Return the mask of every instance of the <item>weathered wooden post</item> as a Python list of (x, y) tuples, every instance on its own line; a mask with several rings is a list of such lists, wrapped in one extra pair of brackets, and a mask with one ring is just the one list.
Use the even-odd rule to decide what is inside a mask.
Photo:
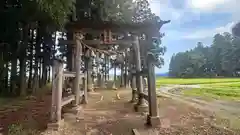
[(130, 62), (128, 63), (129, 67), (129, 73), (130, 83), (132, 90), (132, 98), (130, 102), (132, 103), (136, 103), (137, 101), (137, 92), (136, 81), (135, 70), (133, 69), (135, 69), (134, 65), (135, 67), (134, 60), (133, 49), (131, 48), (130, 50), (131, 52), (129, 56), (129, 60)]
[(149, 92), (148, 91), (148, 88), (147, 79), (145, 76), (143, 79), (144, 92), (145, 93)]
[[(101, 77), (100, 84), (100, 88), (105, 88), (105, 79), (104, 70), (105, 68), (102, 64), (100, 72)], [(100, 55), (101, 60), (101, 64), (105, 63), (104, 62), (105, 56), (103, 53)]]
[(81, 79), (81, 74), (80, 76), (81, 72), (80, 70), (81, 64), (82, 48), (81, 42), (82, 38), (82, 35), (79, 33), (75, 33), (74, 38), (75, 38), (76, 46), (76, 51), (75, 62), (75, 66), (76, 76), (74, 81), (74, 85), (75, 101), (74, 106), (77, 107), (76, 109), (77, 109), (79, 105), (80, 103), (80, 87), (79, 87)]
[(107, 78), (108, 74), (107, 76), (108, 72), (108, 57), (105, 53), (104, 55), (104, 64), (105, 62), (104, 67), (104, 88), (107, 88), (107, 82), (108, 80)]
[(62, 94), (63, 76), (63, 64), (62, 62), (58, 60), (54, 60), (53, 62), (53, 66), (52, 83), (52, 98), (51, 115), (51, 120), (49, 124), (48, 125), (49, 128), (56, 130), (58, 130), (61, 124), (61, 113), (62, 105), (61, 107), (62, 99)]
[(50, 119), (52, 122), (55, 121), (56, 113), (55, 114), (56, 110), (56, 98), (57, 84), (58, 78), (57, 80), (58, 75), (57, 77), (58, 67), (57, 69), (58, 65), (58, 63), (55, 59), (53, 62), (52, 71), (52, 84), (51, 88), (52, 87), (51, 89), (52, 93), (51, 108), (51, 119)]
[[(106, 54), (104, 54), (104, 83), (106, 83), (107, 80), (107, 57)], [(104, 85), (105, 85), (105, 84)]]
[(107, 75), (107, 80), (110, 80), (110, 72), (109, 74), (110, 70), (110, 56), (108, 56), (107, 61), (108, 70)]
[[(143, 65), (144, 76), (142, 76), (143, 78), (143, 83), (142, 81), (143, 85), (143, 92), (146, 93), (148, 92), (147, 81), (147, 73), (144, 72), (148, 70), (148, 64), (147, 66), (148, 62), (147, 64), (147, 59), (143, 57), (142, 59)], [(147, 58), (147, 55), (146, 56)]]
[(121, 83), (120, 81), (120, 87), (124, 87), (124, 60), (123, 63), (121, 63), (120, 67), (121, 65), (121, 75), (120, 79)]
[(124, 87), (126, 88), (128, 85), (128, 77), (127, 79), (128, 75), (127, 77), (128, 73), (127, 75), (128, 69), (128, 65), (127, 54), (127, 50), (126, 48), (125, 54), (124, 67)]
[(97, 77), (96, 75), (97, 81), (96, 83), (98, 88), (101, 86), (101, 75), (99, 65), (100, 67), (100, 60), (99, 62), (100, 57), (100, 53), (98, 52), (96, 52), (96, 58), (95, 59), (97, 71), (96, 72)]
[(116, 86), (116, 82), (117, 78), (115, 77), (117, 77), (116, 72), (116, 61), (115, 59), (114, 66), (114, 78), (112, 88), (113, 90), (117, 90)]
[(61, 115), (62, 103), (61, 105), (62, 101), (62, 91), (63, 87), (62, 89), (63, 85), (63, 63), (61, 62), (59, 62), (59, 70), (58, 77), (59, 75), (57, 86), (57, 100), (56, 98), (57, 104), (57, 121), (59, 122), (61, 119)]
[(94, 91), (93, 90), (93, 86), (92, 82), (93, 84), (92, 79), (92, 61), (91, 54), (91, 50), (87, 50), (86, 55), (87, 59), (86, 63), (87, 75), (87, 90), (90, 92)]
[(143, 91), (142, 76), (140, 75), (141, 69), (141, 64), (140, 51), (139, 40), (137, 35), (133, 35), (133, 41), (134, 39), (133, 44), (134, 53), (136, 60), (136, 81), (138, 93), (138, 102), (134, 107), (136, 111), (144, 112), (148, 111), (147, 110), (148, 105), (146, 103), (143, 95), (144, 95)]
[(87, 79), (86, 81), (87, 77), (87, 73), (85, 71), (84, 73), (84, 77), (82, 78), (83, 88), (84, 94), (82, 100), (82, 104), (87, 104), (88, 103), (88, 99), (87, 86)]
[(133, 76), (131, 72), (131, 82), (132, 94), (132, 98), (130, 102), (132, 103), (136, 103), (137, 101), (137, 92), (136, 81), (136, 77), (134, 74)]
[(155, 75), (155, 66), (153, 60), (154, 59), (152, 55), (153, 54), (148, 54), (147, 58), (148, 68), (148, 90), (149, 110), (149, 114), (147, 120), (147, 124), (151, 125), (152, 126), (156, 126), (160, 125), (160, 121), (158, 113), (157, 96), (156, 92)]

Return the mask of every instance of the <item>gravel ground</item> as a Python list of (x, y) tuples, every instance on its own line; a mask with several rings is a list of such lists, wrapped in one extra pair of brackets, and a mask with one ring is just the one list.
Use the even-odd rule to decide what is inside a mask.
[[(47, 130), (42, 132), (41, 135), (132, 135), (131, 129), (138, 129), (141, 135), (146, 135), (150, 134), (155, 135), (155, 133), (161, 135), (204, 135), (234, 135), (234, 132), (222, 128), (218, 128), (210, 124), (214, 120), (214, 116), (210, 117), (204, 112), (200, 110), (190, 106), (184, 103), (173, 100), (169, 98), (162, 97), (158, 99), (159, 110), (161, 125), (155, 129), (151, 128), (148, 128), (144, 125), (146, 121), (146, 114), (137, 113), (133, 111), (133, 104), (128, 102), (131, 98), (131, 90), (119, 90), (115, 91), (111, 90), (105, 90), (103, 91), (96, 91), (101, 94), (93, 94), (89, 95), (89, 104), (83, 107), (83, 111), (79, 116), (83, 119), (71, 120), (66, 119), (64, 125), (60, 131), (49, 131)], [(42, 101), (41, 106), (36, 101), (34, 105), (28, 106), (32, 108), (23, 110), (25, 115), (30, 115), (26, 113), (34, 112), (35, 115), (40, 115), (38, 119), (44, 120), (50, 115), (47, 115), (46, 107), (43, 107), (43, 105), (48, 105), (49, 101)], [(116, 96), (118, 92), (120, 99)], [(25, 120), (25, 124), (29, 122), (28, 120)], [(41, 111), (40, 112), (41, 108), (46, 110)], [(37, 111), (31, 111), (29, 110), (39, 110)], [(31, 135), (37, 135), (36, 133)]]

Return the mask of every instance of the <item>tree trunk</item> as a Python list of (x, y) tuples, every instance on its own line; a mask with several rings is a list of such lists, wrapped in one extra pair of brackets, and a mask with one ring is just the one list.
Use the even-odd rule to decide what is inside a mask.
[(33, 79), (34, 83), (33, 88), (33, 92), (36, 92), (39, 87), (39, 72), (38, 74), (39, 70), (38, 71), (39, 67), (39, 57), (40, 47), (42, 34), (41, 30), (44, 29), (40, 26), (38, 26), (37, 33), (36, 41), (35, 52), (36, 52), (35, 57), (34, 73), (34, 81)]
[[(3, 53), (5, 52), (0, 52), (0, 97), (3, 93), (5, 88), (5, 83), (4, 80), (5, 82), (4, 76), (5, 78), (5, 68), (6, 64), (4, 64), (4, 59), (3, 55), (4, 57)], [(0, 49), (2, 49), (1, 47)]]
[(50, 83), (51, 81), (51, 67), (49, 65), (48, 70), (48, 81), (46, 82)]
[(21, 96), (25, 96), (26, 94), (26, 63), (27, 59), (26, 56), (27, 58), (26, 53), (26, 49), (28, 45), (29, 30), (29, 26), (30, 25), (26, 24), (23, 29), (23, 44), (21, 46), (20, 61), (20, 94)]
[(20, 58), (20, 96), (25, 96), (26, 94), (26, 57), (25, 59), (23, 55), (22, 57), (24, 58)]
[(127, 53), (128, 53), (126, 49), (125, 54), (125, 58), (124, 71), (125, 69), (124, 74), (124, 86), (127, 87), (128, 85), (128, 81), (129, 83), (128, 78), (128, 62)]
[[(42, 78), (43, 70), (43, 66), (42, 68), (43, 64), (43, 60), (42, 56), (39, 55), (40, 59), (39, 57), (39, 70), (38, 68), (39, 72), (38, 78), (39, 82), (39, 88), (42, 88), (43, 84), (42, 86), (43, 83)], [(43, 53), (41, 52), (41, 48), (40, 46), (39, 54)]]
[(116, 89), (116, 65), (114, 65), (114, 79), (112, 88), (115, 89)]
[(119, 65), (121, 66), (121, 77), (120, 80), (121, 78), (121, 83), (120, 87), (123, 87), (124, 85), (124, 64)]
[(34, 39), (34, 29), (32, 29), (31, 32), (31, 41), (29, 49), (29, 54), (30, 52), (29, 57), (29, 62), (30, 60), (29, 65), (29, 71), (28, 84), (28, 88), (31, 89), (32, 87), (32, 83), (33, 69), (33, 53)]
[(110, 67), (110, 58), (108, 57), (107, 61), (108, 69), (107, 74), (107, 78), (109, 81), (109, 77)]
[(124, 71), (125, 69), (124, 74), (124, 87), (127, 87), (128, 85), (128, 76), (127, 72), (128, 74), (127, 62), (125, 60), (125, 62)]
[(5, 68), (5, 69), (4, 83), (5, 83), (4, 95), (8, 95), (10, 93), (9, 90), (9, 73), (8, 75), (9, 71), (9, 62), (7, 62)]
[(114, 82), (116, 82), (116, 66), (114, 66)]
[(104, 71), (104, 82), (108, 81), (107, 80), (107, 57), (108, 56), (104, 55), (104, 66), (105, 64)]
[(17, 74), (17, 60), (16, 53), (13, 53), (12, 57), (11, 66), (11, 77), (10, 82), (11, 80), (10, 85), (10, 94), (12, 95), (16, 94), (16, 90), (15, 92), (16, 88), (16, 84)]
[[(43, 55), (43, 59), (42, 68), (42, 85), (45, 86), (47, 82), (47, 62), (46, 64), (47, 60), (47, 56), (49, 55)], [(45, 53), (45, 52), (44, 51), (44, 53)], [(46, 53), (47, 53), (47, 52), (46, 51)]]

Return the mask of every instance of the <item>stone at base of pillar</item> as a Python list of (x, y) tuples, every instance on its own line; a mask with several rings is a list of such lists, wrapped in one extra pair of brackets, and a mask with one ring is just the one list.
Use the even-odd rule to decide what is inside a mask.
[(148, 105), (145, 103), (141, 103), (143, 104), (135, 104), (134, 106), (134, 110), (137, 112), (148, 112)]
[(149, 126), (153, 127), (157, 127), (161, 125), (160, 117), (158, 116), (152, 116), (148, 115), (147, 118), (147, 123), (145, 123)]
[(130, 103), (137, 103), (137, 99), (133, 99), (128, 102)]
[(56, 131), (60, 130), (60, 129), (64, 124), (64, 120), (63, 119), (57, 122), (52, 122), (47, 124), (47, 128), (50, 130), (55, 130)]
[(116, 84), (114, 82), (112, 85), (112, 89), (115, 90), (117, 90)]
[(104, 86), (104, 88), (107, 88), (107, 83), (105, 83)]
[(137, 92), (137, 90), (132, 90), (132, 97), (131, 101), (128, 102), (133, 103), (137, 103), (138, 99), (136, 94)]
[(85, 96), (83, 95), (82, 97), (81, 104), (87, 104), (88, 102)]
[(112, 88), (113, 90), (117, 90), (117, 89), (114, 85)]

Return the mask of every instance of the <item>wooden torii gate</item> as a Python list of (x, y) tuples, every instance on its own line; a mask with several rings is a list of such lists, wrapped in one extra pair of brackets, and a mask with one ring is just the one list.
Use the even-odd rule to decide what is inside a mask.
[[(99, 23), (86, 21), (82, 21), (80, 22), (75, 22), (69, 23), (66, 27), (67, 31), (73, 33), (73, 39), (64, 40), (60, 41), (61, 44), (65, 44), (75, 46), (74, 49), (74, 72), (63, 71), (63, 62), (60, 60), (54, 60), (53, 70), (52, 97), (51, 122), (48, 127), (56, 127), (57, 130), (60, 125), (62, 120), (61, 114), (62, 115), (61, 111), (63, 106), (68, 104), (74, 102), (73, 108), (71, 112), (77, 114), (79, 110), (80, 100), (82, 96), (82, 103), (87, 103), (87, 86), (89, 85), (86, 80), (88, 79), (86, 72), (82, 74), (80, 70), (81, 60), (81, 55), (83, 55), (82, 48), (87, 45), (93, 48), (101, 48), (101, 46), (120, 45), (124, 45), (132, 48), (132, 57), (134, 61), (132, 69), (130, 72), (132, 76), (132, 103), (136, 103), (133, 107), (138, 111), (149, 111), (148, 120), (147, 122), (149, 125), (156, 126), (160, 124), (158, 113), (157, 104), (155, 81), (155, 77), (154, 66), (151, 55), (148, 56), (148, 70), (143, 72), (141, 65), (141, 58), (140, 50), (139, 39), (138, 35), (143, 33), (148, 29), (156, 29), (163, 24), (135, 24), (131, 25), (123, 24), (119, 24), (108, 22), (103, 22)], [(74, 94), (64, 98), (62, 98), (62, 86), (64, 77), (74, 77), (74, 86), (73, 88)], [(144, 93), (143, 88), (143, 75), (146, 75), (147, 72), (148, 79), (148, 94)], [(81, 95), (79, 83), (82, 84), (84, 91)], [(113, 37), (117, 37), (121, 35), (125, 35), (125, 38), (121, 39), (116, 38), (114, 40)], [(149, 107), (146, 103), (145, 100), (147, 100), (149, 104)], [(130, 31), (131, 37), (127, 36)], [(90, 34), (91, 39), (88, 38)], [(82, 77), (82, 81), (80, 81)]]

